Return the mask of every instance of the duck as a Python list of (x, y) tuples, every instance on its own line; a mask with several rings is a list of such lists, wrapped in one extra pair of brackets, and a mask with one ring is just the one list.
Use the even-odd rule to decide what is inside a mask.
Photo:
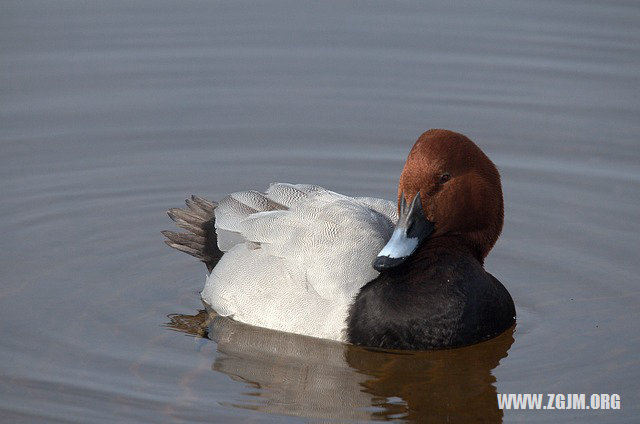
[(498, 239), (504, 223), (504, 205), (500, 175), (496, 166), (478, 146), (465, 135), (450, 130), (432, 129), (423, 133), (411, 148), (399, 179), (397, 202), (371, 197), (349, 197), (312, 184), (272, 183), (265, 192), (249, 191), (234, 192), (217, 203), (195, 195), (186, 200), (186, 207), (169, 209), (168, 216), (186, 232), (162, 231), (169, 246), (200, 259), (209, 271), (200, 299), (219, 315), (250, 325), (374, 348), (412, 350), (425, 350), (462, 347), (493, 338), (515, 325), (516, 315), (513, 299), (503, 284), (484, 269), (484, 260)]

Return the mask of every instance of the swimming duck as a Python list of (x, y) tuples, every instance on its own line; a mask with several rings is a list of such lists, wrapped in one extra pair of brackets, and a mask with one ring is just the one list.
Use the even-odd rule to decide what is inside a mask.
[(397, 203), (375, 198), (345, 196), (314, 185), (274, 183), (265, 192), (249, 191), (232, 193), (217, 203), (195, 196), (186, 200), (187, 208), (169, 210), (168, 214), (186, 233), (163, 231), (168, 245), (203, 260), (210, 272), (200, 297), (219, 314), (255, 326), (380, 348), (421, 350), (464, 346), (494, 337), (515, 323), (515, 308), (510, 294), (496, 278), (484, 270), (483, 262), (501, 233), (503, 222), (503, 200), (499, 172), (492, 162), (467, 136), (447, 130), (433, 129), (422, 134), (411, 149), (400, 178)]

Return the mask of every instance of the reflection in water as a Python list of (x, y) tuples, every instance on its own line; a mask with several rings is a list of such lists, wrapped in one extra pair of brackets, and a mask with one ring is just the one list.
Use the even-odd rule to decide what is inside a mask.
[(170, 315), (169, 328), (200, 337), (207, 337), (216, 342), (218, 353), (211, 369), (224, 373), (236, 381), (241, 381), (251, 388), (246, 397), (231, 406), (278, 414), (335, 419), (371, 419), (380, 420), (403, 419), (410, 421), (483, 422), (502, 422), (502, 411), (497, 408), (495, 381), (492, 371), (506, 355), (513, 342), (513, 327), (499, 337), (477, 345), (458, 349), (424, 352), (383, 351), (347, 345), (336, 342), (252, 327), (203, 310), (196, 315)]

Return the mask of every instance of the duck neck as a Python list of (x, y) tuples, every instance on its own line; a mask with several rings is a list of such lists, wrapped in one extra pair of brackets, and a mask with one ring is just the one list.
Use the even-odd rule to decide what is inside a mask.
[(458, 234), (452, 235), (445, 235), (433, 237), (425, 241), (416, 251), (412, 256), (419, 260), (433, 257), (433, 255), (438, 255), (445, 252), (449, 254), (454, 253), (458, 255), (473, 256), (482, 266), (484, 262), (484, 258), (482, 255), (481, 250), (477, 248), (463, 236)]

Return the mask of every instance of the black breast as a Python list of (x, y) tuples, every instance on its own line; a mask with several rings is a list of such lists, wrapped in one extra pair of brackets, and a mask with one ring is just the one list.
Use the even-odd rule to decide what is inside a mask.
[(409, 260), (396, 268), (382, 272), (378, 277), (363, 287), (350, 308), (347, 324), (347, 338), (353, 344), (383, 348), (421, 350), (457, 347), (476, 343), (496, 336), (511, 326), (515, 320), (515, 309), (510, 295), (500, 282), (484, 270), (481, 264), (471, 255), (443, 250), (429, 252)]

